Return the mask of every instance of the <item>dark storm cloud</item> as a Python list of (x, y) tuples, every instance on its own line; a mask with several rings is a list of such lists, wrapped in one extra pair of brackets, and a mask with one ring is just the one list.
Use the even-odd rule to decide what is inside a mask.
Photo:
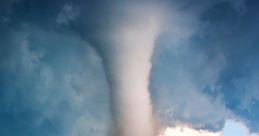
[[(178, 17), (177, 15), (171, 14), (176, 21), (172, 24), (176, 26), (169, 32), (170, 36), (166, 34), (162, 36), (160, 41), (161, 47), (157, 48), (154, 63), (152, 85), (154, 97), (157, 97), (154, 103), (159, 105), (158, 109), (167, 122), (171, 117), (174, 121), (180, 118), (183, 122), (191, 122), (198, 127), (206, 127), (215, 130), (221, 129), (223, 125), (221, 121), (224, 121), (226, 117), (233, 116), (245, 121), (252, 131), (256, 131), (256, 120), (259, 118), (254, 114), (258, 111), (254, 108), (257, 102), (258, 85), (256, 84), (257, 80), (255, 70), (258, 66), (257, 60), (258, 52), (257, 39), (258, 27), (254, 23), (258, 22), (255, 5), (259, 5), (254, 1), (242, 1), (238, 7), (235, 3), (226, 1), (215, 3), (202, 11), (194, 18), (191, 16), (187, 19), (183, 16)], [(199, 102), (207, 95), (206, 99), (212, 99), (207, 102)], [(247, 104), (245, 109), (241, 109), (242, 102)], [(220, 123), (216, 126), (214, 121)], [(211, 112), (216, 113), (213, 117)], [(210, 102), (215, 103), (210, 106)], [(209, 118), (205, 119), (207, 114)], [(204, 114), (203, 117), (198, 115)], [(193, 108), (185, 108), (189, 106)], [(202, 105), (205, 103), (209, 105)], [(202, 113), (195, 111), (202, 111)], [(249, 101), (248, 103), (243, 101)]]
[[(259, 28), (257, 24), (259, 15), (257, 9), (258, 2), (253, 0), (244, 2), (246, 6), (245, 11), (237, 11), (233, 8), (227, 3), (223, 3), (216, 5), (213, 9), (206, 13), (207, 18), (204, 20), (208, 22), (211, 29), (206, 29), (213, 34), (206, 36), (207, 43), (205, 41), (206, 47), (202, 47), (208, 52), (213, 53), (213, 50), (224, 54), (226, 60), (227, 66), (222, 72), (220, 77), (218, 83), (222, 85), (220, 92), (224, 94), (224, 98), (226, 102), (227, 107), (233, 111), (237, 115), (244, 119), (253, 131), (258, 131), (258, 125), (257, 123), (259, 118), (254, 113), (258, 112), (255, 106), (258, 101), (258, 80), (257, 71), (259, 63), (256, 61), (259, 55), (258, 48), (258, 39), (257, 37)], [(212, 15), (216, 15), (216, 17), (212, 18)], [(211, 46), (207, 46), (207, 45), (211, 44)]]
[[(0, 70), (1, 72), (1, 126), (1, 134), (10, 135), (80, 135), (76, 133), (93, 134), (99, 135), (107, 133), (104, 124), (109, 121), (107, 86), (105, 82), (100, 58), (96, 54), (85, 42), (73, 36), (62, 35), (52, 31), (45, 31), (36, 27), (25, 27), (19, 31), (8, 28), (10, 30), (7, 41), (1, 40), (2, 49), (1, 64)], [(88, 120), (86, 121), (95, 120), (90, 125), (86, 122), (81, 123), (81, 120)], [(92, 82), (98, 82), (98, 85)], [(97, 104), (98, 107), (92, 106)]]
[[(55, 135), (80, 135), (84, 134), (95, 135), (103, 135), (107, 133), (109, 113), (108, 100), (102, 100), (108, 98), (108, 88), (99, 55), (88, 45), (102, 44), (104, 41), (95, 41), (116, 25), (113, 20), (123, 20), (122, 11), (126, 10), (122, 5), (131, 4), (135, 2), (97, 0), (93, 1), (69, 0), (5, 0), (0, 2), (0, 91), (0, 112), (0, 133), (4, 135)], [(202, 1), (196, 2), (187, 0), (185, 1), (167, 1), (170, 8), (170, 19), (168, 27), (170, 32), (162, 34), (154, 55), (151, 86), (155, 108), (165, 119), (168, 124), (179, 122), (191, 124), (196, 128), (206, 128), (212, 130), (220, 130), (223, 126), (223, 122), (230, 114), (245, 121), (251, 130), (258, 131), (258, 105), (259, 101), (258, 94), (258, 42), (259, 29), (258, 24), (259, 13), (257, 8), (259, 3), (255, 0), (242, 0)], [(103, 49), (97, 48), (99, 53), (105, 53)], [(114, 9), (110, 7), (119, 7)]]

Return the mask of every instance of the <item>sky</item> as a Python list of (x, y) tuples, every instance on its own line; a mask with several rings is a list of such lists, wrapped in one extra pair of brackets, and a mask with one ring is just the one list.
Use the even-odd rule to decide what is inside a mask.
[[(259, 136), (259, 130), (259, 7), (259, 0), (164, 0), (160, 1), (150, 0), (139, 1), (134, 0), (17, 0), (1, 0), (0, 5), (0, 136), (113, 136), (114, 118), (118, 120), (118, 115), (123, 114), (123, 119), (136, 112), (131, 110), (145, 108), (149, 100), (139, 101), (136, 96), (150, 97), (152, 112), (159, 130), (159, 136)], [(116, 94), (120, 87), (130, 90), (138, 89), (138, 80), (148, 90), (147, 94), (130, 91), (126, 93), (117, 94), (124, 99), (117, 99)], [(128, 100), (130, 107), (124, 107), (125, 98)], [(153, 44), (147, 47), (141, 48), (143, 44)], [(147, 114), (140, 115), (144, 118), (150, 114), (144, 110)], [(124, 127), (130, 130), (131, 126), (124, 125)], [(138, 93), (134, 97), (130, 92)], [(126, 114), (120, 112), (127, 110)]]

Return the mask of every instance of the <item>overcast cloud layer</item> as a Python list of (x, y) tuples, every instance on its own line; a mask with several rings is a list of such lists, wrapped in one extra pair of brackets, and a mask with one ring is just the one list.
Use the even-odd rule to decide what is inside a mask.
[[(111, 136), (113, 115), (108, 83), (105, 71), (107, 65), (104, 61), (106, 49), (95, 46), (105, 41), (104, 36), (122, 22), (127, 24), (124, 11), (136, 11), (135, 5), (140, 5), (139, 1), (114, 0), (110, 1), (102, 0), (91, 1), (85, 0), (1, 0), (0, 5), (0, 135), (7, 136), (83, 136)], [(159, 127), (164, 128), (171, 127), (170, 132), (177, 129), (181, 126), (188, 126), (187, 130), (191, 127), (196, 135), (201, 128), (207, 134), (226, 132), (225, 136), (230, 136), (233, 129), (244, 130), (244, 135), (256, 135), (259, 131), (259, 50), (259, 10), (259, 2), (255, 0), (200, 0), (196, 1), (186, 0), (167, 0), (162, 2), (152, 1), (158, 6), (165, 5), (163, 14), (166, 18), (156, 41), (151, 61), (152, 65), (149, 87), (153, 109)]]

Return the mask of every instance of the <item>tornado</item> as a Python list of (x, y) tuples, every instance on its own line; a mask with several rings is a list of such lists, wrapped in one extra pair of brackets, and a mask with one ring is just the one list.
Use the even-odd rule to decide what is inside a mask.
[[(97, 16), (102, 16), (102, 19), (95, 16), (97, 21), (93, 23), (88, 22), (88, 27), (86, 27), (88, 33), (81, 33), (91, 45), (100, 55), (102, 59), (105, 72), (110, 91), (111, 109), (114, 121), (114, 127), (112, 135), (119, 136), (155, 136), (156, 134), (155, 126), (152, 111), (152, 105), (149, 92), (149, 77), (152, 64), (151, 59), (155, 44), (161, 30), (163, 24), (164, 14), (163, 6), (162, 6), (157, 3), (149, 1), (150, 2), (121, 2), (120, 4), (110, 5), (100, 8), (102, 14), (97, 14)], [(100, 11), (91, 11), (96, 12), (100, 13)]]

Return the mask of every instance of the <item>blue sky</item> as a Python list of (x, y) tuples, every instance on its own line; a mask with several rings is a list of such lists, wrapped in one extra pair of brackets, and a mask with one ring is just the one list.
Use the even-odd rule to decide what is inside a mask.
[[(116, 1), (108, 2), (104, 0), (91, 1), (85, 0), (77, 0), (73, 1), (67, 0), (1, 0), (0, 6), (0, 136), (79, 136), (83, 135), (96, 136), (109, 136), (112, 118), (109, 89), (105, 74), (103, 60), (91, 41), (96, 37), (102, 37), (101, 33), (93, 33), (97, 30), (108, 30), (113, 23), (110, 18), (120, 18), (120, 7), (132, 3), (128, 1)], [(202, 0), (195, 1), (187, 0), (173, 0), (164, 2), (167, 6), (167, 23), (156, 41), (156, 45), (152, 57), (152, 65), (149, 88), (154, 113), (160, 121), (161, 126), (176, 126), (180, 124), (190, 125), (194, 129), (202, 129), (212, 132), (225, 132), (223, 136), (239, 136), (236, 132), (240, 131), (240, 136), (254, 135), (259, 132), (259, 36), (259, 2), (255, 0), (222, 0), (216, 1), (210, 0), (206, 1)], [(113, 6), (119, 8), (114, 10)]]

